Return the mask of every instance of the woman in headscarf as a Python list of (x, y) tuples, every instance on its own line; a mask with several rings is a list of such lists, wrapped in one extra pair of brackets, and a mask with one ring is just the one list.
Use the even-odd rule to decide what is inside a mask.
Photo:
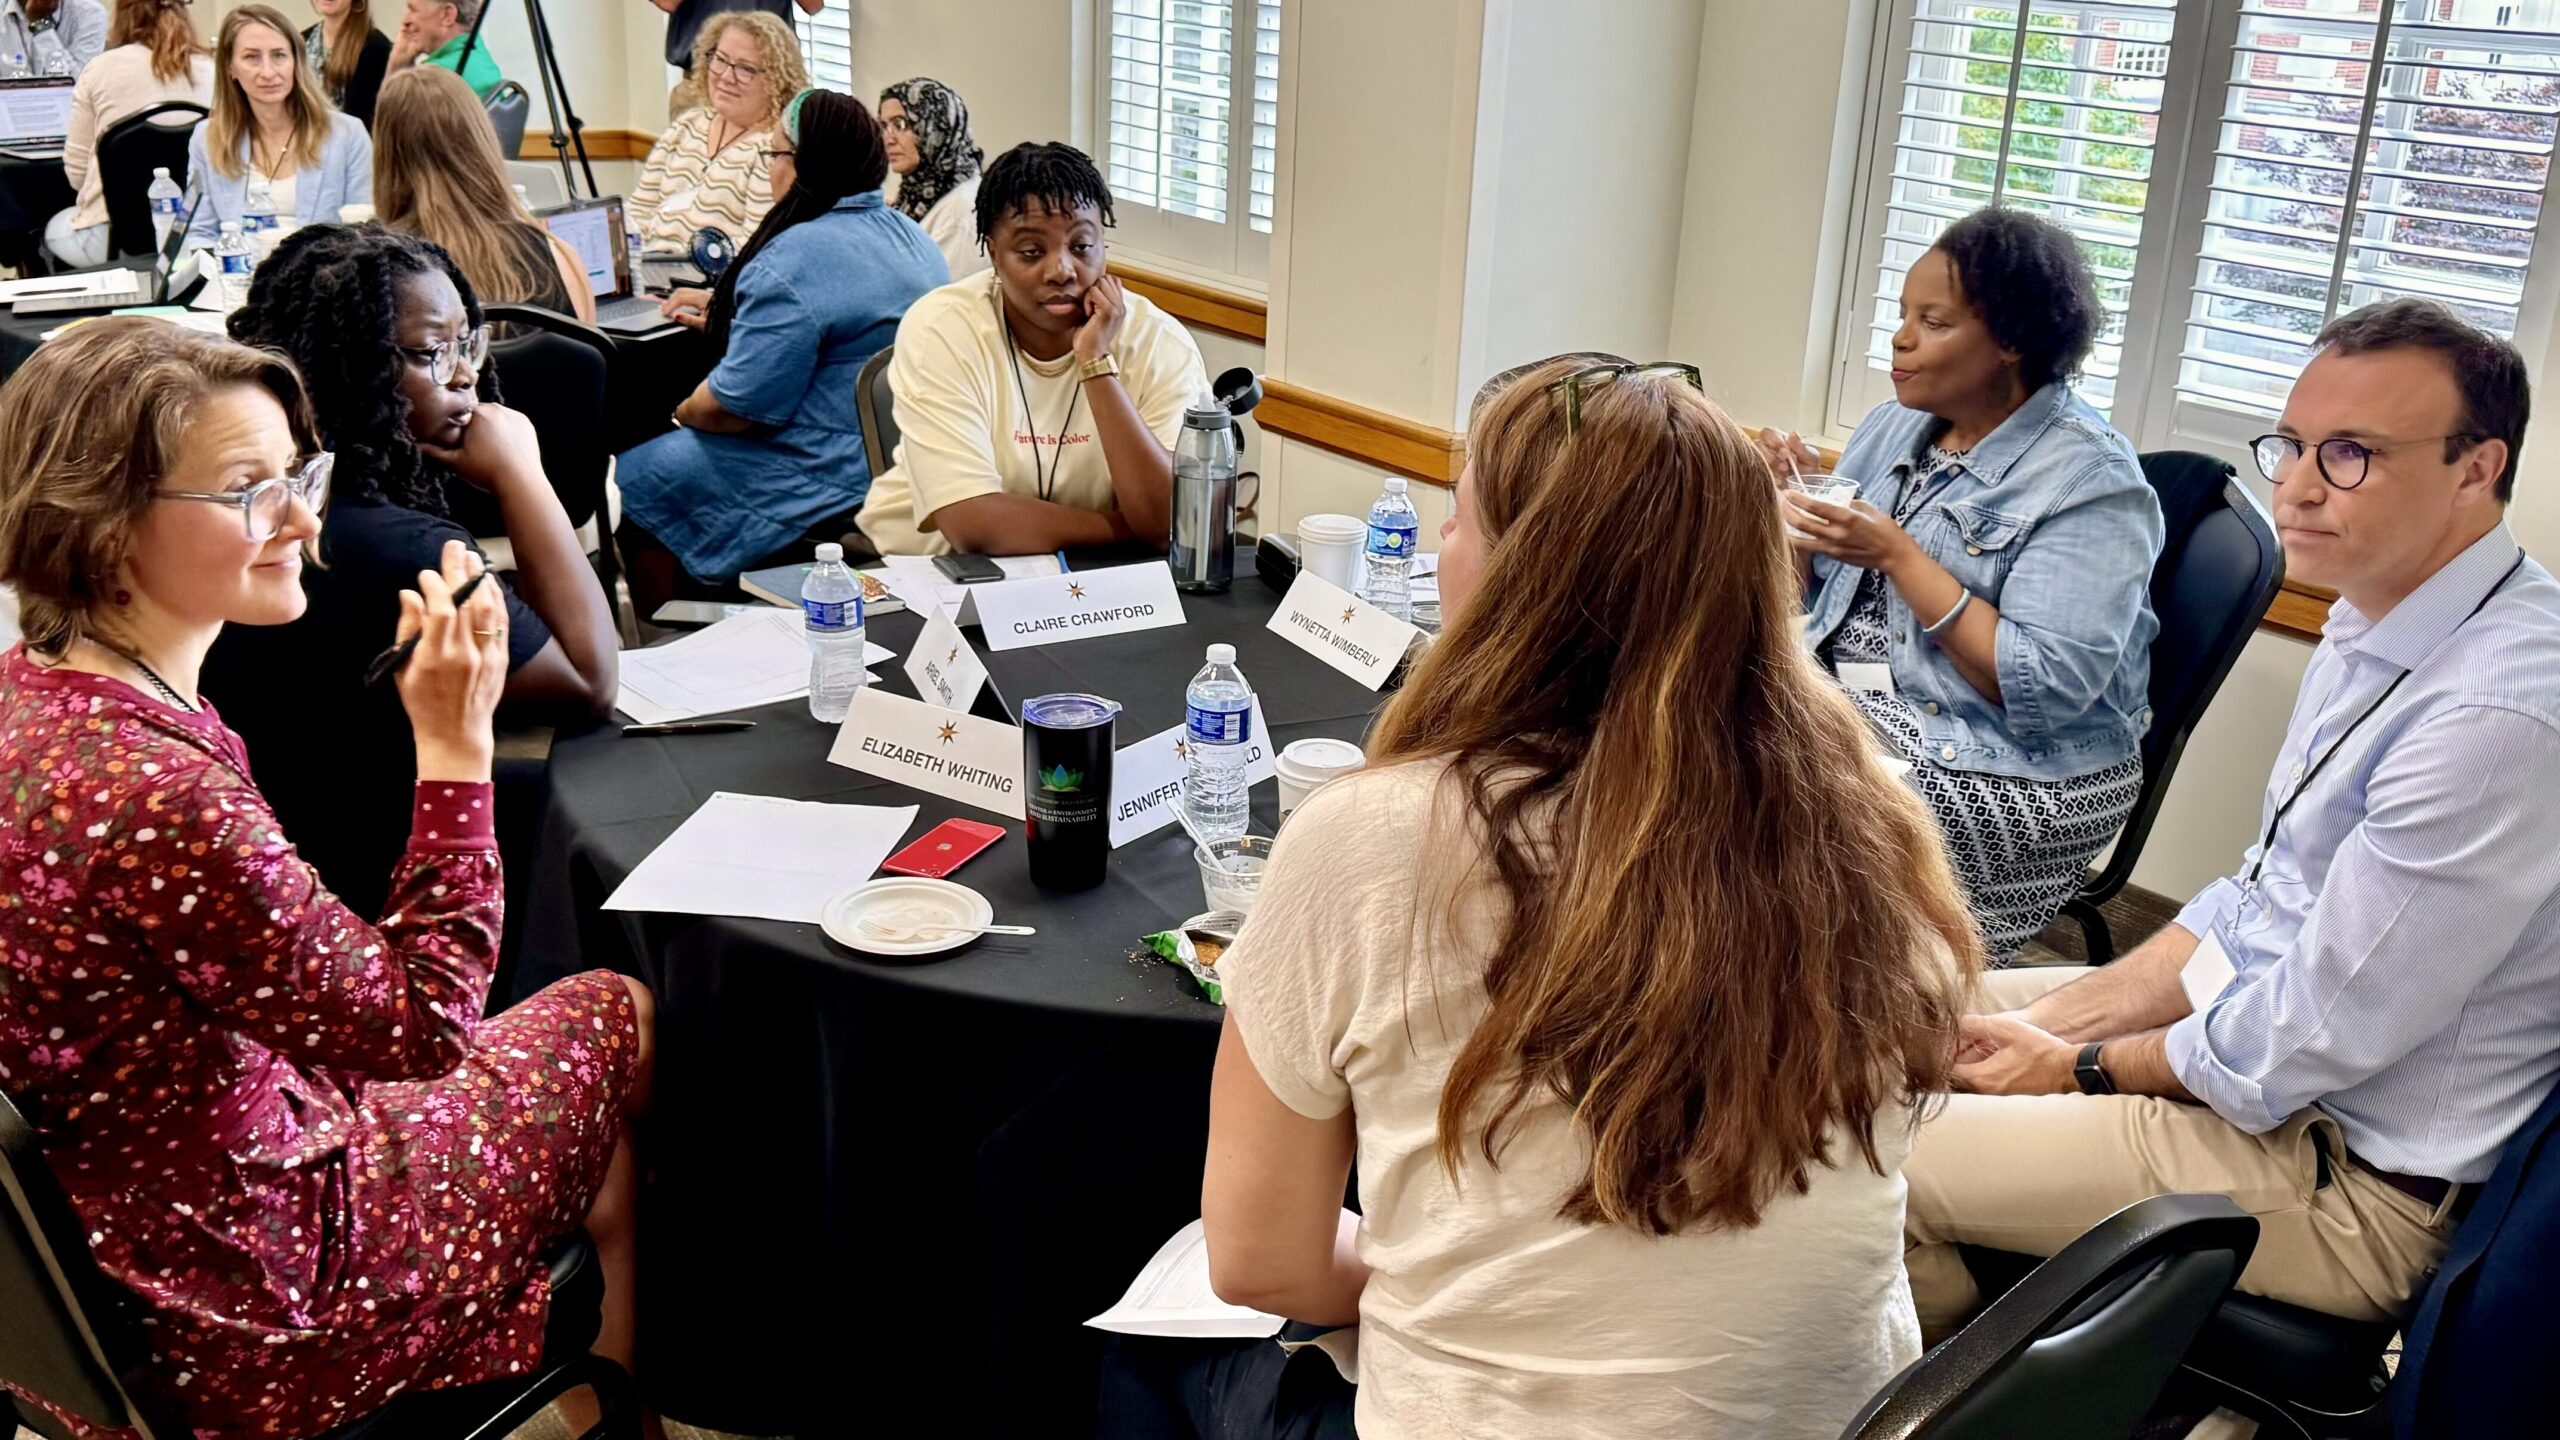
[(960, 96), (936, 80), (920, 77), (888, 86), (881, 94), (878, 115), (892, 171), (900, 177), (895, 208), (920, 224), (944, 254), (952, 279), (957, 280), (989, 267), (976, 233), (975, 202), (985, 155), (971, 134), (967, 106)]

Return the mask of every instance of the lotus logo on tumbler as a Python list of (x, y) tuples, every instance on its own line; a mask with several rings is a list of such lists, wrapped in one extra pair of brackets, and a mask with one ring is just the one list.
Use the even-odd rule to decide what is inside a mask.
[(1083, 777), (1080, 772), (1060, 764), (1043, 770), (1039, 774), (1040, 787), (1043, 791), (1057, 793), (1073, 792), (1081, 788)]

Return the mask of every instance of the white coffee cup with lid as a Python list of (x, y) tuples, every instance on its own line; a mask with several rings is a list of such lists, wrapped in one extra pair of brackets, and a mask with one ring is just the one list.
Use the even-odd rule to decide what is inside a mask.
[(1331, 738), (1311, 738), (1294, 741), (1281, 751), (1274, 763), (1278, 784), (1279, 811), (1282, 822), (1319, 786), (1359, 768), (1366, 759), (1361, 747), (1350, 742)]
[(1353, 594), (1358, 594), (1360, 559), (1366, 537), (1366, 524), (1354, 516), (1321, 512), (1301, 518), (1297, 528), (1302, 568)]
[(340, 223), (351, 225), (361, 224), (373, 221), (376, 217), (376, 209), (371, 203), (350, 203), (339, 206), (338, 217)]

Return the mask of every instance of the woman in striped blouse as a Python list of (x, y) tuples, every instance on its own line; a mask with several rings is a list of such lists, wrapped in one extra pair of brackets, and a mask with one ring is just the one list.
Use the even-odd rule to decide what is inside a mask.
[(700, 228), (718, 229), (739, 245), (753, 232), (772, 203), (768, 157), (782, 104), (809, 84), (797, 45), (786, 25), (767, 13), (752, 11), (720, 14), (705, 23), (696, 41), (694, 72), (705, 77), (707, 103), (678, 117), (654, 146), (627, 203), (627, 220), (652, 251), (682, 251)]

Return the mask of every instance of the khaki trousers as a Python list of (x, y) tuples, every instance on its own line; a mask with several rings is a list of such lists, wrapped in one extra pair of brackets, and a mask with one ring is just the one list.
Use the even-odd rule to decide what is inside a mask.
[[(2073, 1096), (1951, 1096), (1923, 1125), (1907, 1165), (1906, 1263), (1924, 1334), (1932, 1342), (1959, 1327), (1982, 1300), (1955, 1247), (1960, 1243), (2049, 1257), (2105, 1217), (2139, 1200), (2163, 1193), (2221, 1193), (2260, 1220), (2260, 1236), (2238, 1289), (2353, 1320), (2404, 1319), (2450, 1241), (2458, 1188), (2439, 1205), (2424, 1205), (2351, 1162), (2334, 1120), (2308, 1109), (2266, 1135), (2249, 1136), (2205, 1107), (2153, 1098)], [(2085, 967), (2028, 967), (1985, 974), (1978, 1009), (1988, 1012), (2017, 1008), (2089, 972)], [(2322, 1187), (2314, 1131), (2325, 1132), (2328, 1184)]]

